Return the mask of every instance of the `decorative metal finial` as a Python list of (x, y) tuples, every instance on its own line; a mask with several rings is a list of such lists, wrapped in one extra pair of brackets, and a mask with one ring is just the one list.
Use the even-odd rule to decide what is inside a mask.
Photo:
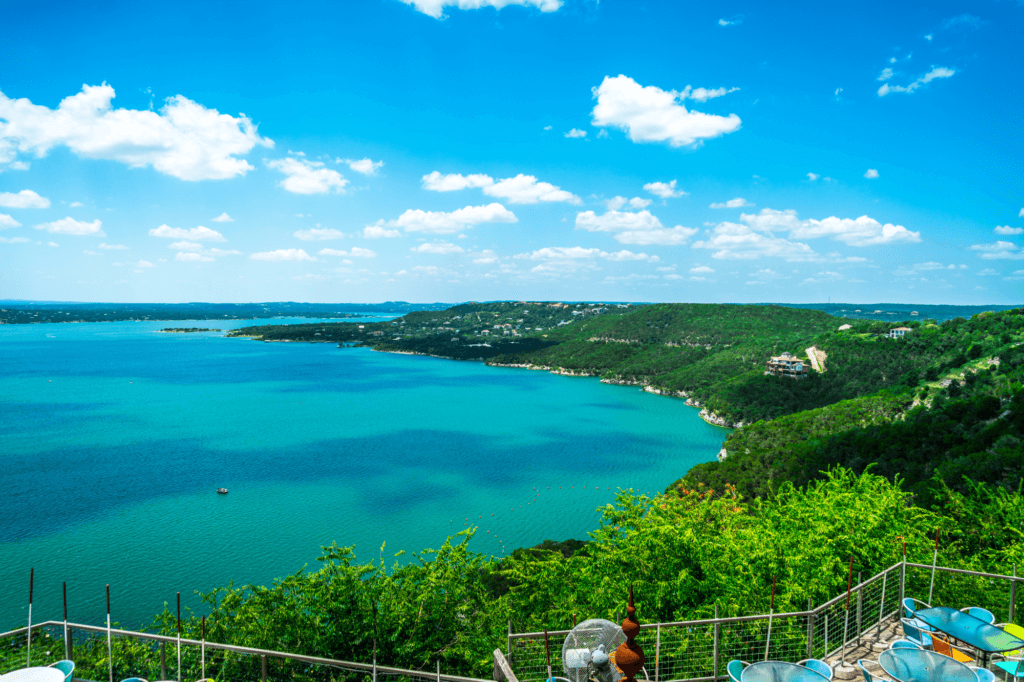
[(624, 676), (620, 682), (635, 682), (635, 676), (643, 667), (645, 660), (642, 648), (634, 641), (640, 630), (640, 625), (636, 617), (636, 609), (634, 605), (633, 588), (631, 584), (629, 594), (629, 599), (626, 618), (622, 623), (622, 630), (626, 637), (626, 641), (619, 645), (615, 653), (615, 665), (623, 672)]

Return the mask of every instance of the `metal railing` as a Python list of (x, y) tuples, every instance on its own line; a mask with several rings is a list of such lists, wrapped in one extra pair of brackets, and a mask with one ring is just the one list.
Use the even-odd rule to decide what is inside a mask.
[[(174, 680), (181, 682), (211, 678), (221, 682), (327, 682), (355, 680), (377, 682), (379, 677), (426, 682), (490, 682), (482, 679), (441, 673), (439, 661), (435, 670), (415, 670), (284, 652), (117, 629), (110, 629), (110, 647), (114, 655), (108, 658), (108, 629), (100, 627), (57, 621), (48, 621), (32, 625), (31, 666), (48, 665), (61, 659), (70, 659), (76, 662), (75, 679), (106, 681), (138, 677), (150, 680)], [(0, 674), (26, 666), (28, 662), (28, 627), (0, 634)]]
[[(1013, 622), (1018, 582), (1024, 579), (1015, 575), (1002, 575), (901, 561), (862, 581), (858, 576), (849, 593), (849, 610), (846, 592), (807, 611), (643, 624), (637, 640), (646, 654), (645, 676), (654, 682), (703, 682), (728, 679), (724, 665), (733, 658), (751, 662), (768, 659), (795, 661), (803, 659), (845, 657), (845, 651), (882, 637), (884, 629), (898, 618), (903, 596), (912, 596), (925, 601), (931, 592), (931, 606), (982, 606), (995, 614), (998, 622)], [(510, 626), (505, 657), (520, 682), (534, 682), (548, 678), (544, 632), (513, 633)], [(562, 675), (561, 648), (570, 630), (547, 631), (553, 674)]]

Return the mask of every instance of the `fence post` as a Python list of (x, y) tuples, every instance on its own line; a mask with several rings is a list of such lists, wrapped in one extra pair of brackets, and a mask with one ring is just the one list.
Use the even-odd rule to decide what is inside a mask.
[[(72, 628), (65, 622), (65, 630), (64, 634), (65, 638), (65, 658), (68, 660), (73, 660), (72, 653), (73, 653)], [(1012, 607), (1011, 612), (1012, 614)]]
[[(718, 606), (716, 603), (715, 610), (715, 619), (713, 639), (713, 677), (717, 682), (719, 670), (719, 657), (720, 635), (720, 628)], [(659, 634), (660, 632), (660, 625), (659, 627)]]
[[(1008, 615), (1008, 622), (1013, 622), (1015, 611), (1015, 597), (1017, 580), (1011, 581), (1010, 594), (1010, 601)], [(1013, 575), (1016, 579), (1016, 565), (1014, 562), (1013, 567)]]
[(267, 659), (266, 655), (261, 655), (261, 682), (266, 682), (267, 676)]
[(161, 675), (161, 679), (165, 680), (167, 679), (166, 664), (166, 642), (161, 640), (160, 647), (160, 659)]
[(825, 629), (824, 638), (824, 653), (823, 658), (827, 658), (829, 654), (828, 644), (829, 628), (829, 618), (827, 612), (825, 613), (824, 622)]
[(863, 600), (863, 591), (862, 572), (858, 572), (858, 593), (856, 619), (857, 633), (857, 639), (858, 647), (861, 646)]
[(512, 643), (512, 629), (511, 618), (508, 621), (508, 630), (507, 651), (506, 660), (510, 668), (512, 663), (511, 649)]
[(904, 548), (903, 560), (900, 569), (900, 578), (899, 597), (898, 612), (902, 609), (905, 597), (906, 571), (906, 552)]
[(808, 608), (809, 614), (807, 617), (807, 645), (806, 658), (814, 658), (813, 651), (813, 639), (815, 620), (815, 614), (811, 607), (812, 601), (809, 597), (808, 602)]
[(437, 682), (440, 682), (441, 678), (440, 669), (440, 662), (438, 658), (436, 661), (436, 678)]
[(878, 624), (876, 632), (876, 640), (881, 642), (881, 627), (884, 616), (884, 611), (886, 588), (888, 569), (883, 574), (883, 578), (880, 603)]
[(660, 656), (660, 642), (661, 624), (659, 623), (656, 628), (656, 641), (655, 664), (655, 682), (659, 682)]

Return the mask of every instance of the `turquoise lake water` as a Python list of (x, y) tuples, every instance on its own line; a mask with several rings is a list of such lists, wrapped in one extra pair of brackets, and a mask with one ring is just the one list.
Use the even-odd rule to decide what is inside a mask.
[(180, 591), (184, 606), (199, 607), (198, 592), (233, 582), (265, 584), (316, 562), (321, 544), (355, 545), (359, 560), (385, 558), (437, 546), (469, 524), (480, 527), (470, 547), (493, 556), (548, 539), (585, 538), (619, 487), (657, 494), (696, 463), (713, 459), (728, 431), (705, 423), (681, 401), (584, 378), (316, 344), (263, 343), (211, 333), (169, 334), (156, 331), (167, 326), (233, 328), (266, 322), (246, 321), (0, 325), (0, 631), (25, 623), (29, 568), (36, 568), (34, 620), (59, 619), (61, 581), (67, 581), (71, 620), (99, 624), (104, 620), (104, 584), (111, 584), (113, 619), (129, 627), (145, 623)]

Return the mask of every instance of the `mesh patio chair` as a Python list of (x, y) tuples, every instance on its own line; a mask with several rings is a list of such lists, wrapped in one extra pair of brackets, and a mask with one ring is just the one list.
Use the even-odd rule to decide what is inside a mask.
[(750, 663), (736, 659), (729, 661), (726, 668), (728, 674), (732, 682), (740, 682), (740, 678), (743, 670), (745, 667), (750, 665)]
[(922, 648), (931, 649), (933, 642), (930, 634), (922, 630), (918, 625), (918, 621), (905, 618), (901, 618), (905, 639), (918, 644)]
[(74, 662), (70, 660), (62, 660), (54, 663), (49, 666), (61, 671), (65, 677), (65, 682), (72, 682), (75, 666)]
[(824, 676), (829, 680), (833, 679), (833, 670), (829, 664), (824, 661), (812, 658), (810, 659), (805, 659), (797, 663), (797, 665), (802, 665)]
[(997, 657), (1004, 659), (999, 661), (993, 660), (992, 664), (1004, 672), (1004, 680), (1012, 679), (1024, 678), (1024, 661), (1019, 656), (1015, 657), (1011, 657), (1000, 654), (994, 654), (993, 658)]
[(910, 649), (922, 649), (921, 645), (913, 641), (906, 639), (898, 639), (891, 642), (888, 649), (912, 648)]
[(968, 664), (974, 664), (975, 660), (960, 649), (938, 634), (932, 633), (930, 636), (932, 640), (932, 647), (935, 652), (951, 658), (961, 663)]
[(972, 616), (989, 624), (994, 624), (995, 620), (994, 614), (990, 611), (981, 607), (966, 607), (959, 610), (962, 612)]
[(888, 682), (889, 679), (874, 675), (865, 667), (864, 663), (874, 663), (878, 665), (876, 661), (868, 661), (861, 659), (856, 662), (856, 664), (861, 670), (864, 678), (864, 682)]
[(916, 611), (922, 608), (931, 608), (931, 605), (923, 601), (908, 597), (902, 600), (902, 606), (905, 618), (913, 618)]
[(996, 675), (991, 671), (985, 668), (969, 666), (975, 673), (978, 679), (978, 682), (996, 682)]

